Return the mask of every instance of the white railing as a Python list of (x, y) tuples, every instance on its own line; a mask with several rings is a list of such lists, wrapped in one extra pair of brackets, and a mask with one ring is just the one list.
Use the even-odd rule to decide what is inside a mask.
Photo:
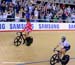
[[(75, 21), (75, 18), (73, 21), (72, 18), (67, 18), (66, 20), (60, 19), (62, 20), (58, 19), (30, 19), (30, 22), (55, 22), (53, 23), (58, 22), (56, 23), (61, 22), (65, 21), (65, 23), (73, 23), (71, 22)], [(14, 18), (0, 18), (0, 22), (26, 22), (26, 19), (24, 18), (18, 18), (20, 19)]]
[(50, 2), (49, 1), (53, 3), (61, 3), (66, 4), (75, 5), (75, 0), (44, 0), (46, 1)]

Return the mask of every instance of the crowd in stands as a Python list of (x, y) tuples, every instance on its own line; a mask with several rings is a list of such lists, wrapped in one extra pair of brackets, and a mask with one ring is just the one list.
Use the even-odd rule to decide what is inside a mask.
[(49, 1), (47, 2), (45, 1), (44, 3), (44, 0), (43, 1), (41, 0), (0, 0), (0, 22), (4, 21), (4, 22), (9, 21), (13, 22), (11, 21), (20, 22), (25, 22), (27, 18), (29, 18), (31, 22), (56, 22), (63, 23), (61, 22), (66, 23), (64, 22), (74, 23), (75, 21), (75, 8), (70, 6), (71, 5), (65, 6), (65, 4), (62, 4), (62, 5), (50, 2)]

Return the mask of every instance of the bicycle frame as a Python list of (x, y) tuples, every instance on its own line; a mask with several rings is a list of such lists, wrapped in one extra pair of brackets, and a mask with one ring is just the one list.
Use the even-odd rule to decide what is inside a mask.
[[(23, 41), (25, 39), (24, 36), (26, 35), (21, 32), (18, 32), (16, 33), (18, 37), (19, 35), (21, 39), (22, 37)], [(19, 33), (21, 34), (18, 34)]]
[(27, 37), (26, 38), (26, 34), (21, 33), (23, 32), (18, 32), (15, 34), (17, 34), (16, 38), (14, 40), (14, 45), (17, 46), (18, 46), (22, 43), (28, 45), (26, 46), (30, 46), (33, 41), (33, 38), (31, 36)]
[(58, 61), (60, 62), (61, 58), (61, 52), (60, 51), (55, 49), (54, 52), (56, 51), (58, 53), (56, 53), (58, 57)]
[(61, 53), (59, 50), (54, 49), (54, 52), (58, 52), (56, 53), (59, 57)]

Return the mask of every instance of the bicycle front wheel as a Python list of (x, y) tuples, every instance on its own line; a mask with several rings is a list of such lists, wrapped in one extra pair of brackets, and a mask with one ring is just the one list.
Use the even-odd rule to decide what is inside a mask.
[(14, 44), (15, 46), (19, 46), (22, 42), (22, 40), (20, 36), (17, 36), (14, 40)]
[(57, 54), (54, 54), (50, 59), (50, 64), (53, 65), (54, 65), (59, 62), (59, 58)]

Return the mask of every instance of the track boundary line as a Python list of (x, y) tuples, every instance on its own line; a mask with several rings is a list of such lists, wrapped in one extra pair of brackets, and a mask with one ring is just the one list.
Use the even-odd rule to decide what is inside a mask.
[[(0, 62), (3, 64), (17, 64), (19, 65), (24, 64), (22, 65), (27, 64), (33, 64), (38, 63), (49, 62), (51, 60), (41, 60), (39, 61), (28, 62)], [(75, 60), (75, 58), (70, 58), (71, 60)]]

